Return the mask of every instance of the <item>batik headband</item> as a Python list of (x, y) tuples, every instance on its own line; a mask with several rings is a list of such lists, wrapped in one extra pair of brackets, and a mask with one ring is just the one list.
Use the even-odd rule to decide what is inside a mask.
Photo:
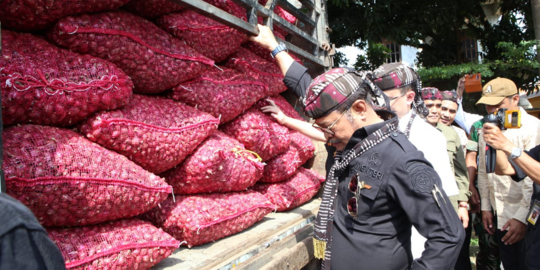
[(307, 116), (314, 118), (319, 118), (329, 114), (347, 101), (350, 96), (362, 87), (366, 87), (367, 92), (371, 95), (374, 109), (388, 109), (388, 99), (376, 85), (371, 80), (371, 72), (358, 72), (352, 69), (346, 68), (335, 68), (315, 78), (306, 91), (306, 96), (303, 100), (304, 109)]

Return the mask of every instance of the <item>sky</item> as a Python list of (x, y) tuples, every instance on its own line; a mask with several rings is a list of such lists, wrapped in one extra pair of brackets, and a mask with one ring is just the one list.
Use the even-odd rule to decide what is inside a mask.
[[(344, 46), (346, 47), (338, 48), (337, 51), (340, 52), (344, 53), (346, 57), (349, 61), (349, 66), (352, 67), (356, 61), (356, 57), (360, 54), (365, 55), (365, 51), (353, 46)], [(415, 69), (417, 68), (415, 64), (417, 49), (413, 47), (407, 46), (402, 46), (402, 62), (414, 68)]]

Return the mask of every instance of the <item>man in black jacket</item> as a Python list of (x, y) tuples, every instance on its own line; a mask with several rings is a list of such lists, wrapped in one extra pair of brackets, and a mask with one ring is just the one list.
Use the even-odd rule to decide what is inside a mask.
[(48, 236), (46, 232), (30, 210), (25, 206), (5, 193), (0, 193), (0, 270), (16, 270), (20, 269), (29, 270), (44, 270), (48, 269), (53, 270), (59, 270), (66, 269), (63, 257), (58, 248)]
[[(315, 119), (314, 125), (337, 150), (335, 162), (329, 172), (314, 230), (315, 257), (323, 259), (322, 269), (452, 269), (457, 258), (464, 236), (460, 223), (447, 196), (440, 190), (441, 184), (439, 177), (423, 156), (398, 129), (398, 117), (387, 109), (388, 100), (369, 78), (369, 73), (359, 73), (348, 69), (336, 68), (314, 79), (302, 99), (306, 115)], [(417, 260), (413, 260), (410, 248), (411, 228), (413, 224), (427, 240), (425, 253)]]

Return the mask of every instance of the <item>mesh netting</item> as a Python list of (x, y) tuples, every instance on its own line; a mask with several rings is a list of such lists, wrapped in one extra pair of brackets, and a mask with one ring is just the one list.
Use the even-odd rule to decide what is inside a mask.
[(221, 9), (245, 21), (247, 21), (247, 11), (239, 5), (235, 3), (231, 0), (204, 0), (204, 1)]
[[(271, 55), (269, 50), (262, 47), (256, 43), (249, 41), (251, 42), (244, 43), (242, 46), (246, 48), (258, 56), (270, 62), (275, 63), (276, 63), (275, 60)], [(301, 64), (303, 64), (302, 60), (292, 52), (288, 52), (288, 53), (293, 59)], [(276, 31), (274, 31), (274, 36), (282, 39), (285, 40), (285, 38), (283, 35)]]
[(245, 150), (243, 146), (238, 141), (219, 131), (217, 131), (209, 137), (179, 166), (162, 174), (168, 183), (172, 185), (175, 194), (193, 194), (217, 192), (242, 191), (253, 185), (262, 176), (264, 165), (251, 153)]
[(31, 31), (43, 29), (60, 19), (72, 15), (86, 13), (92, 13), (110, 10), (114, 10), (130, 1), (128, 0), (112, 0), (108, 1), (98, 0), (58, 0), (54, 1), (48, 0), (8, 0), (6, 1), (0, 1), (0, 18), (2, 18), (2, 28), (6, 28), (21, 31)]
[(294, 25), (296, 25), (295, 24), (297, 20), (295, 16), (286, 11), (282, 8), (278, 6), (278, 7), (275, 8), (274, 13), (283, 18), (290, 23)]
[(281, 125), (272, 118), (257, 109), (252, 107), (232, 121), (220, 127), (222, 131), (236, 139), (245, 146), (246, 149), (253, 151), (260, 155), (260, 156), (264, 162), (286, 151), (289, 147), (291, 139), (287, 127)]
[[(276, 6), (274, 9), (274, 13), (287, 21), (294, 25), (296, 24), (296, 17), (295, 17), (290, 13), (284, 10), (282, 7)], [(287, 36), (287, 31), (274, 24), (274, 31), (279, 33), (279, 34), (283, 36)], [(259, 0), (259, 4), (263, 5), (262, 6), (266, 5), (267, 0)], [(263, 24), (262, 18), (260, 17), (257, 19), (259, 20), (259, 24)]]
[[(315, 148), (310, 138), (296, 131), (289, 129), (291, 140), (291, 142), (287, 151), (266, 162), (266, 164), (263, 176), (260, 180), (260, 182), (273, 183), (282, 181), (287, 179), (293, 175), (299, 167), (313, 157)], [(298, 113), (281, 95), (278, 95), (267, 98), (274, 101), (284, 114), (292, 118), (304, 121), (302, 117)], [(264, 99), (257, 102), (254, 107), (259, 109), (270, 104)]]
[(181, 243), (162, 230), (145, 221), (134, 219), (125, 219), (91, 226), (66, 228), (47, 228), (47, 233), (59, 248), (65, 261), (67, 269), (123, 269), (127, 270), (148, 269), (170, 255)]
[(247, 109), (264, 96), (268, 87), (262, 83), (255, 80), (250, 76), (242, 74), (235, 70), (229, 69), (225, 69), (222, 71), (208, 72), (204, 73), (199, 77), (193, 80), (186, 82), (180, 84), (173, 89), (172, 98), (192, 106), (196, 106), (197, 109), (211, 114), (216, 117), (220, 117), (220, 123), (222, 124), (230, 121)]
[[(305, 121), (300, 115), (283, 96), (279, 95), (274, 95), (276, 96), (271, 96), (267, 98), (271, 99), (281, 110), (284, 114), (290, 117), (300, 120)], [(267, 101), (267, 99), (262, 99), (256, 103), (254, 107), (258, 109), (261, 109), (262, 107), (270, 105)], [(296, 105), (299, 106), (301, 105)]]
[(205, 56), (217, 62), (221, 62), (240, 48), (242, 42), (246, 39), (246, 35), (239, 31), (224, 25), (209, 18), (189, 10), (164, 16), (157, 20), (157, 25), (174, 36), (183, 40), (190, 46)]
[[(132, 0), (124, 7), (129, 11), (139, 16), (149, 19), (154, 19), (161, 16), (180, 11), (185, 9), (183, 7), (177, 4), (171, 2), (167, 0)], [(246, 11), (237, 4), (230, 0), (204, 0), (204, 1), (217, 7), (237, 17), (242, 18), (245, 22), (247, 14)]]
[(95, 111), (114, 109), (126, 105), (132, 93), (133, 84), (127, 75), (121, 70), (111, 63), (101, 59), (87, 55), (81, 55), (53, 46), (42, 39), (31, 35), (2, 30), (2, 56), (0, 60), (0, 83), (2, 99), (2, 117), (5, 125), (21, 123), (31, 123), (61, 126), (69, 126), (83, 120)]
[(263, 175), (259, 182), (272, 183), (283, 181), (292, 176), (300, 166), (313, 157), (315, 148), (310, 138), (296, 131), (291, 130), (290, 133), (291, 142), (287, 151), (266, 162), (267, 164), (264, 169)]
[(171, 187), (161, 178), (146, 171), (123, 156), (91, 142), (80, 135), (70, 130), (46, 126), (24, 125), (6, 129), (3, 135), (4, 141), (3, 167), (5, 171), (7, 193), (29, 207), (44, 226), (70, 226), (92, 224), (138, 215), (154, 207), (172, 192)]
[(316, 195), (320, 187), (320, 183), (324, 182), (324, 177), (315, 172), (301, 167), (294, 176), (283, 182), (268, 184), (257, 184), (250, 189), (252, 189), (262, 194), (269, 199), (272, 203), (276, 205), (277, 211), (284, 211), (289, 210), (301, 205), (309, 200)]
[(181, 163), (202, 141), (216, 130), (219, 120), (208, 114), (186, 105), (169, 99), (139, 95), (133, 95), (131, 102), (126, 106), (118, 110), (98, 113), (83, 123), (80, 128), (80, 132), (90, 140), (127, 157), (149, 171), (155, 173), (161, 173)]
[(274, 210), (274, 205), (269, 202), (267, 198), (257, 192), (251, 191), (243, 192), (217, 193), (203, 195), (181, 196), (176, 196), (176, 204), (171, 197), (161, 203), (161, 207), (156, 207), (149, 212), (145, 213), (143, 217), (170, 234), (184, 244), (191, 248), (191, 247), (214, 241), (222, 238), (242, 231), (259, 221), (266, 215)]
[(225, 64), (225, 66), (236, 69), (244, 73), (269, 86), (268, 92), (265, 94), (269, 96), (278, 94), (288, 89), (282, 81), (284, 77), (278, 67), (273, 63), (265, 60), (259, 57), (247, 49), (242, 47), (239, 51), (233, 54)]
[(59, 45), (80, 53), (89, 54), (108, 60), (116, 64), (130, 76), (135, 85), (134, 92), (139, 93), (157, 93), (167, 90), (180, 83), (193, 78), (214, 64), (213, 61), (203, 56), (149, 21), (135, 15), (121, 11), (116, 11), (97, 14), (68, 17), (60, 20), (48, 33), (49, 38)]
[(132, 0), (124, 6), (130, 12), (139, 16), (149, 19), (154, 19), (163, 15), (171, 13), (180, 11), (184, 9), (182, 6), (167, 0)]

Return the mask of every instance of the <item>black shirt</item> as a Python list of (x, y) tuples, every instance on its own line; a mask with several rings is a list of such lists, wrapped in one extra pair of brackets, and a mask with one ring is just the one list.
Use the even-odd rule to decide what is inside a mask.
[(30, 210), (18, 201), (4, 193), (0, 193), (0, 270), (25, 270), (44, 269), (57, 270), (66, 269), (63, 257), (59, 250)]
[[(312, 79), (308, 72), (307, 68), (298, 63), (299, 62), (294, 61), (287, 71), (286, 75), (283, 80), (284, 84), (302, 101), (303, 98), (305, 98), (307, 88), (308, 88), (312, 81)], [(334, 158), (333, 157), (336, 150), (335, 147), (329, 146), (325, 143), (325, 147), (328, 153), (328, 157), (325, 164), (325, 168), (328, 175), (330, 169), (334, 162)]]
[[(440, 178), (423, 156), (401, 132), (394, 132), (391, 136), (374, 146), (352, 161), (348, 167), (339, 177), (336, 213), (334, 217), (334, 226), (332, 230), (332, 269), (383, 269), (387, 270), (408, 269), (453, 269), (464, 239), (464, 231), (461, 223), (449, 200), (442, 189)], [(348, 189), (350, 178), (359, 172), (361, 180), (372, 188), (361, 190), (357, 218), (353, 218), (347, 211), (347, 201), (355, 195)], [(411, 226), (415, 226), (422, 236), (427, 238), (425, 251), (420, 259), (413, 261), (410, 246)], [(344, 151), (344, 155), (355, 145), (387, 122), (364, 127), (355, 131)], [(432, 191), (436, 185), (441, 193), (437, 194), (440, 206), (436, 203)]]
[[(525, 247), (525, 256), (526, 264), (529, 270), (540, 270), (540, 259), (536, 257), (540, 254), (540, 229), (538, 229), (540, 221), (540, 219), (538, 219), (535, 225), (528, 223), (527, 231), (526, 235), (524, 239)], [(535, 200), (540, 202), (540, 185), (533, 183), (533, 192), (531, 200), (531, 209), (533, 209)], [(511, 163), (517, 173), (512, 177), (515, 181), (519, 181), (523, 180), (527, 176), (515, 163), (511, 161)], [(535, 160), (540, 162), (540, 145), (538, 145), (533, 148), (525, 152)]]

